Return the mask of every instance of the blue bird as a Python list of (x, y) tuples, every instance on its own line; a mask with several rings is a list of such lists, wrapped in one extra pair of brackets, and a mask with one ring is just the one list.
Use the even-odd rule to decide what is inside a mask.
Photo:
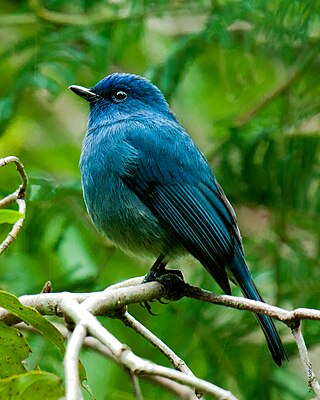
[[(169, 260), (190, 253), (205, 267), (226, 294), (231, 294), (229, 278), (238, 285), (246, 298), (263, 301), (253, 281), (245, 261), (241, 238), (234, 211), (212, 172), (206, 159), (177, 120), (160, 90), (141, 76), (123, 73), (114, 73), (101, 80), (97, 85), (89, 89), (75, 85), (69, 86), (72, 91), (89, 102), (90, 106), (87, 132), (83, 143), (80, 164), (84, 197), (87, 209), (96, 227), (124, 251), (158, 258), (146, 278), (150, 280), (166, 272), (165, 267)], [(280, 366), (287, 356), (271, 317), (258, 314), (256, 316), (266, 338), (269, 349), (276, 364)]]

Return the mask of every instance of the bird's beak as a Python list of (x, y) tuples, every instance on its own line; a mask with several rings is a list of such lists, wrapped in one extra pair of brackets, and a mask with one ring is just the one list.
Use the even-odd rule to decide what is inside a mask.
[(97, 100), (100, 96), (89, 89), (86, 88), (81, 86), (76, 85), (72, 85), (67, 88), (69, 89), (79, 96), (83, 98), (89, 102), (94, 101), (92, 100)]

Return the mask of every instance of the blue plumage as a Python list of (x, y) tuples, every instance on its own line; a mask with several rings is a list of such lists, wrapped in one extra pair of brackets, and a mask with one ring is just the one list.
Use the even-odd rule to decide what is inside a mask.
[[(169, 259), (189, 252), (198, 259), (227, 294), (231, 293), (229, 277), (238, 285), (246, 297), (256, 300), (261, 300), (245, 262), (241, 239), (234, 211), (216, 180), (205, 158), (176, 119), (159, 89), (143, 78), (129, 74), (113, 74), (104, 79), (91, 89), (75, 86), (69, 88), (90, 102), (90, 110), (87, 134), (84, 140), (80, 164), (84, 196), (88, 211), (95, 225), (122, 249), (140, 255), (150, 255), (158, 258), (158, 263), (166, 264)], [(280, 365), (286, 357), (281, 341), (271, 319), (266, 316), (256, 315), (266, 337), (269, 348), (276, 363)]]

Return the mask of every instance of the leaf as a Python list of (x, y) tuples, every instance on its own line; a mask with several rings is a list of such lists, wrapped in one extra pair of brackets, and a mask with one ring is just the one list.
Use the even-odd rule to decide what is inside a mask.
[[(52, 343), (57, 346), (61, 353), (64, 355), (65, 352), (64, 337), (56, 327), (45, 318), (34, 308), (22, 305), (17, 297), (7, 292), (0, 290), (0, 307), (4, 308), (14, 315), (18, 317), (22, 320), (28, 324), (32, 326), (37, 330), (48, 340)], [(79, 360), (79, 373), (81, 381), (86, 380), (86, 371), (84, 367)]]
[(61, 381), (59, 377), (51, 373), (39, 371), (34, 371), (23, 374), (14, 375), (9, 378), (1, 379), (0, 382), (0, 400), (30, 400), (28, 399), (37, 400), (42, 400), (46, 398), (52, 400), (58, 400), (65, 394), (61, 386)]
[(42, 334), (46, 338), (52, 343), (58, 347), (62, 354), (65, 352), (64, 337), (56, 327), (45, 318), (34, 308), (22, 305), (17, 297), (9, 293), (4, 291), (0, 291), (0, 306), (4, 308), (14, 315), (18, 317), (22, 320), (28, 324), (32, 326)]
[(22, 363), (28, 356), (31, 350), (27, 342), (22, 334), (15, 328), (8, 326), (4, 323), (0, 321), (0, 344), (1, 342), (0, 351), (0, 378), (5, 378), (14, 375), (24, 373), (26, 372), (25, 368)]
[(0, 224), (8, 223), (9, 224), (13, 224), (17, 222), (20, 219), (24, 217), (24, 214), (20, 213), (21, 212), (14, 210), (6, 209), (4, 210), (0, 210)]

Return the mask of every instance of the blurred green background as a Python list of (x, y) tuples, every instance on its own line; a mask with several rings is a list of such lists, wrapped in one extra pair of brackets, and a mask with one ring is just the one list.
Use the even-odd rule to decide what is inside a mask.
[[(119, 281), (146, 273), (150, 265), (146, 262), (126, 256), (98, 234), (88, 218), (83, 201), (78, 166), (81, 144), (86, 128), (87, 104), (66, 89), (71, 84), (91, 86), (108, 74), (117, 71), (136, 73), (151, 79), (165, 94), (178, 118), (207, 157), (218, 179), (236, 210), (243, 237), (247, 260), (257, 285), (266, 301), (288, 309), (299, 307), (320, 308), (320, 183), (320, 86), (319, 82), (320, 4), (318, 0), (280, 0), (258, 1), (205, 0), (195, 1), (139, 0), (135, 1), (57, 0), (1, 1), (0, 28), (0, 157), (15, 155), (21, 159), (30, 179), (25, 227), (18, 239), (0, 259), (0, 288), (19, 295), (39, 292), (46, 281), (51, 279), (54, 291), (95, 291)], [(241, 399), (312, 399), (297, 357), (297, 351), (288, 327), (277, 323), (290, 360), (280, 369), (273, 363), (260, 329), (250, 313), (184, 299), (166, 306), (154, 304), (152, 309), (160, 315), (153, 317), (138, 305), (130, 307), (130, 311), (183, 358), (196, 375), (231, 391)], [(133, 399), (129, 378), (118, 366), (98, 355), (84, 350), (82, 360), (87, 370), (89, 385), (96, 399)], [(168, 361), (147, 343), (116, 320), (102, 320), (112, 333), (141, 356), (168, 366)], [(28, 362), (63, 377), (62, 357), (41, 337), (29, 336), (33, 352)], [(182, 270), (188, 283), (222, 293), (201, 265), (190, 257), (174, 265)], [(303, 331), (316, 373), (320, 373), (319, 322), (303, 322)], [(12, 165), (0, 170), (0, 195), (5, 196), (17, 187), (19, 179)], [(175, 399), (172, 393), (141, 379), (144, 399)], [(4, 238), (10, 226), (0, 225), (0, 239)], [(240, 294), (234, 286), (233, 294)]]

